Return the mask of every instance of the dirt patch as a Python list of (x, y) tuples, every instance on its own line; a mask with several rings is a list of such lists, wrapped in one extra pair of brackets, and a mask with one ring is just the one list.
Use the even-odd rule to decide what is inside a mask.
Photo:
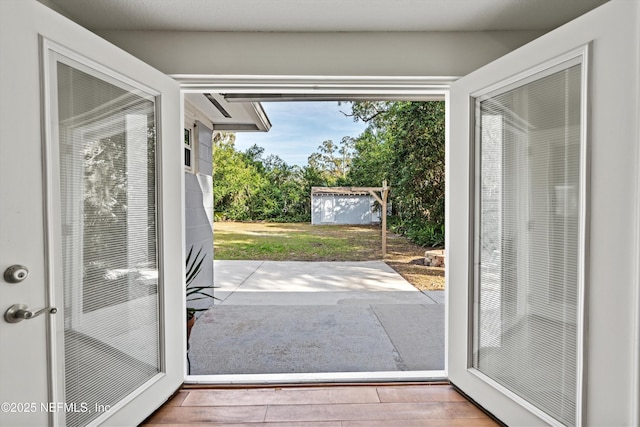
[(384, 261), (414, 286), (418, 289), (423, 290), (445, 290), (445, 273), (444, 268), (424, 266), (424, 252), (429, 249), (417, 245), (409, 241), (405, 237), (395, 234), (389, 233), (387, 236), (387, 256)]

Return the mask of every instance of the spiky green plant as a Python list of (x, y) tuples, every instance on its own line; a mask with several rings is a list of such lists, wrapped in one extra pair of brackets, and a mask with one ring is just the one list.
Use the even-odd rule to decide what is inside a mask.
[[(192, 245), (186, 258), (186, 292), (187, 302), (205, 299), (217, 299), (213, 294), (214, 285), (200, 286), (191, 285), (202, 270), (202, 265), (206, 257), (206, 253), (202, 253), (202, 248), (193, 256), (194, 247)], [(191, 318), (197, 312), (206, 310), (209, 308), (201, 308), (187, 307), (186, 311), (187, 319)]]

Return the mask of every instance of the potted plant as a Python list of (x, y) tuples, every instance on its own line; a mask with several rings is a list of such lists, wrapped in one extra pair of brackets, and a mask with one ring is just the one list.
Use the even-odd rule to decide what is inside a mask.
[[(186, 258), (186, 291), (187, 305), (191, 301), (206, 299), (216, 299), (213, 295), (214, 285), (203, 286), (199, 285), (193, 285), (193, 282), (200, 273), (202, 269), (202, 265), (206, 257), (206, 253), (202, 254), (202, 248), (193, 256), (194, 247), (192, 245)], [(195, 323), (196, 318), (195, 314), (200, 311), (204, 311), (209, 308), (196, 308), (187, 306), (186, 310), (187, 328), (187, 343), (190, 336), (191, 330)]]

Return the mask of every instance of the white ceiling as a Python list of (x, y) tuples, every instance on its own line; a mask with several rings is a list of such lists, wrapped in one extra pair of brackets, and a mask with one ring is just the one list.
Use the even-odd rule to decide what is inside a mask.
[(296, 32), (377, 31), (481, 31), (504, 30), (551, 30), (594, 8), (608, 0), (40, 0), (46, 3), (52, 3), (77, 22), (92, 30), (158, 30), (181, 31), (261, 31)]

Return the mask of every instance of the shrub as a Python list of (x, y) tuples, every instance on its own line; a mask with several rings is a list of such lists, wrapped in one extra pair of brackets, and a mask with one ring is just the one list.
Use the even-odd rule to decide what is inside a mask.
[(444, 247), (445, 239), (445, 229), (443, 224), (415, 221), (404, 221), (397, 217), (390, 217), (389, 222), (389, 230), (395, 233), (404, 235), (412, 242), (424, 247), (429, 247), (440, 248)]

